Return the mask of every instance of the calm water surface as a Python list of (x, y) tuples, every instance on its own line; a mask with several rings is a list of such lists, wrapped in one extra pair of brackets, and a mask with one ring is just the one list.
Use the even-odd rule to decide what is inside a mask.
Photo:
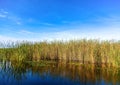
[(115, 68), (99, 68), (84, 66), (77, 65), (73, 64), (57, 63), (50, 63), (46, 65), (47, 64), (34, 63), (30, 64), (32, 63), (14, 62), (15, 63), (7, 62), (1, 62), (0, 65), (0, 85), (120, 85), (120, 70)]

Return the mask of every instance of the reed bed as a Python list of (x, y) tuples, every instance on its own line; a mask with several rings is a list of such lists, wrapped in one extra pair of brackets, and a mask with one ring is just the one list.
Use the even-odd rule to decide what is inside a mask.
[(120, 41), (107, 41), (93, 40), (89, 40), (83, 39), (81, 40), (77, 40), (63, 41), (53, 41), (49, 42), (45, 41), (41, 42), (29, 42), (25, 41), (21, 42), (14, 42), (0, 43), (0, 60), (4, 60), (15, 61), (33, 61), (48, 60), (63, 61), (70, 62), (75, 61), (79, 62), (83, 64), (94, 64), (100, 66), (103, 64), (107, 66), (120, 66)]

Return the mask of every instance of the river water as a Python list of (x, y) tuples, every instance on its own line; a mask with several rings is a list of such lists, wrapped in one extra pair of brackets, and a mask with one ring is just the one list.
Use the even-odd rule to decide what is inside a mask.
[(47, 64), (35, 63), (30, 62), (33, 64), (28, 63), (18, 62), (1, 62), (0, 65), (0, 85), (120, 85), (120, 70), (117, 68), (106, 68), (108, 67), (100, 68), (99, 66), (99, 68), (92, 66), (79, 65), (75, 64), (59, 63), (51, 63)]

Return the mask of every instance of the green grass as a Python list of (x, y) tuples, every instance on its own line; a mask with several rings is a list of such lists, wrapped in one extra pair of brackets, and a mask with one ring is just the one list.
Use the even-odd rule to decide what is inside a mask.
[(39, 67), (46, 66), (50, 66), (50, 64), (55, 63), (57, 62), (51, 61), (47, 61), (43, 60), (45, 61), (41, 60), (39, 62), (37, 61), (26, 61), (24, 62), (32, 66), (41, 66)]
[(81, 40), (77, 40), (63, 41), (58, 41), (46, 42), (48, 41), (40, 42), (34, 42), (36, 43), (28, 42), (16, 42), (2, 43), (0, 44), (2, 48), (0, 48), (0, 60), (17, 61), (15, 62), (22, 61), (20, 62), (31, 61), (37, 61), (37, 62), (42, 60), (53, 61), (64, 61), (69, 62), (76, 61), (83, 64), (97, 64), (95, 65), (107, 64), (108, 67), (113, 66), (120, 66), (120, 42), (118, 41), (108, 41), (90, 40), (83, 39)]

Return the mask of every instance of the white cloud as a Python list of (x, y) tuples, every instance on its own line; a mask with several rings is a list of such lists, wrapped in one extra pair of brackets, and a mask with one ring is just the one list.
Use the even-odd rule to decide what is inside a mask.
[(9, 41), (13, 41), (17, 40), (17, 38), (5, 36), (4, 35), (0, 35), (0, 42), (8, 41), (11, 40)]
[(21, 18), (14, 15), (8, 15), (8, 20), (13, 23), (17, 25), (21, 25), (22, 23), (22, 19)]
[(0, 14), (1, 19), (2, 18), (5, 18), (7, 16), (3, 14)]
[(32, 39), (31, 37), (31, 39), (23, 37), (23, 38), (12, 37), (1, 35), (0, 36), (0, 42), (5, 42), (12, 41), (10, 42), (23, 41), (40, 41), (37, 39)]
[[(33, 32), (28, 30), (24, 30), (24, 29), (19, 31), (11, 32), (10, 36), (9, 37), (7, 36), (0, 35), (0, 41), (6, 40), (10, 40), (14, 41), (18, 40), (22, 41), (23, 40), (34, 41), (49, 40), (47, 41), (56, 40), (64, 40), (77, 39), (81, 39), (85, 38), (90, 39), (94, 39), (109, 40), (113, 39), (118, 40), (120, 40), (120, 25), (118, 24), (120, 24), (119, 20), (120, 22), (120, 17), (113, 17), (115, 16), (107, 18), (101, 17), (100, 19), (100, 16), (98, 20), (98, 17), (95, 22), (99, 22), (101, 23), (97, 24), (92, 23), (92, 25), (90, 24), (85, 24), (79, 25), (80, 22), (69, 22), (65, 21), (62, 23), (67, 23), (72, 24), (68, 26), (58, 27), (58, 29), (62, 29), (66, 28), (69, 30), (63, 30), (56, 32)], [(22, 20), (20, 18), (13, 16), (15, 17), (10, 16), (9, 19), (15, 22), (20, 25)], [(47, 23), (39, 23), (41, 24), (50, 26), (51, 25), (53, 24)], [(33, 22), (37, 22), (31, 18), (31, 19), (27, 20), (32, 23)], [(104, 23), (105, 23), (105, 25), (101, 24)]]
[(39, 20), (39, 21), (33, 18), (29, 18), (29, 19), (25, 21), (28, 23), (36, 23), (40, 25), (51, 26), (55, 25), (54, 24), (46, 22), (43, 22)]
[(18, 25), (19, 25), (23, 24), (19, 21), (16, 21), (17, 26)]
[(4, 11), (4, 9), (0, 9), (0, 18), (6, 18), (8, 13), (7, 11)]
[(29, 31), (25, 30), (21, 30), (18, 32), (16, 33), (23, 34), (34, 34), (34, 32)]
[[(79, 39), (87, 38), (88, 39), (93, 39), (108, 40), (114, 39), (115, 40), (120, 40), (120, 25), (116, 25), (116, 23), (112, 24), (114, 23), (110, 24), (109, 26), (92, 26), (88, 25), (84, 26), (72, 26), (69, 28), (73, 28), (71, 29), (68, 28), (70, 27), (66, 28), (69, 30), (64, 31), (66, 30), (61, 31), (63, 30), (55, 32), (39, 32), (39, 31), (37, 32), (26, 30), (23, 29), (19, 31), (15, 30), (17, 31), (10, 30), (10, 32), (8, 32), (12, 34), (9, 34), (9, 36), (10, 37), (6, 36), (1, 35), (0, 37), (0, 41), (3, 40), (14, 40), (12, 41), (21, 40), (36, 41), (49, 40), (47, 41), (56, 40), (64, 40)], [(62, 29), (65, 27), (60, 27), (57, 29)]]
[(3, 9), (0, 9), (1, 14), (2, 13), (7, 14), (9, 13)]
[(21, 25), (22, 23), (22, 19), (21, 18), (16, 16), (17, 15), (14, 15), (11, 13), (3, 9), (0, 9), (0, 18), (4, 18), (6, 20), (11, 22), (9, 23), (14, 23), (18, 25)]
[(106, 16), (99, 16), (92, 20), (94, 22), (95, 22), (107, 25), (111, 26), (112, 25), (119, 25), (120, 23), (120, 16), (114, 15), (110, 15)]
[[(116, 40), (120, 40), (120, 28), (118, 27), (106, 27), (102, 28), (100, 30), (100, 28), (93, 31), (94, 30), (89, 31), (91, 30), (87, 31), (87, 27), (85, 30), (77, 29), (69, 30), (58, 32), (47, 32), (41, 33), (37, 32), (33, 32), (25, 30), (22, 30), (18, 32), (14, 33), (12, 33), (14, 34), (10, 36), (12, 37), (8, 36), (10, 37), (6, 36), (2, 36), (1, 34), (0, 38), (0, 42), (2, 40), (8, 41), (6, 40), (18, 41), (16, 40), (23, 41), (21, 40), (34, 41), (41, 41), (46, 40), (50, 41), (55, 40), (63, 40), (67, 41), (65, 40), (78, 39), (82, 39), (84, 38), (89, 39), (93, 39), (108, 40), (112, 40), (112, 39)], [(16, 35), (18, 36), (20, 37), (16, 37)]]

